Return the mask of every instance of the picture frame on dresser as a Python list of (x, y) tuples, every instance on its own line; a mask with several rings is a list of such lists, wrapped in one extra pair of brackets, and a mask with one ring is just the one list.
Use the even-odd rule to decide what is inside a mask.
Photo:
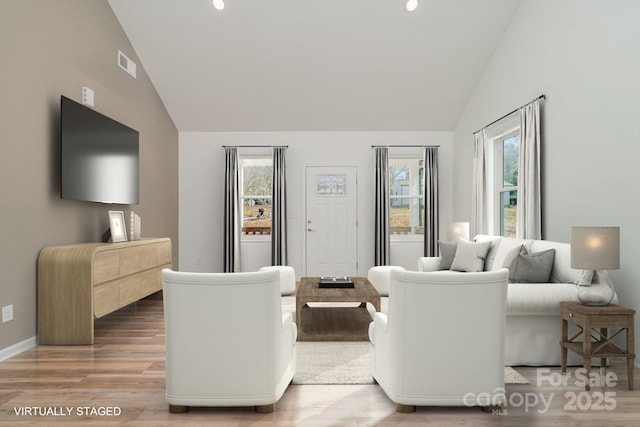
[(111, 234), (112, 242), (122, 242), (127, 241), (127, 234), (125, 225), (124, 212), (122, 211), (108, 211), (109, 216), (110, 230)]

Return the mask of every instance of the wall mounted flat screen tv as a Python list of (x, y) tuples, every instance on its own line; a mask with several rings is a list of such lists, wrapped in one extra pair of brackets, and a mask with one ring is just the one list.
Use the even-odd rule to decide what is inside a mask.
[(61, 95), (61, 198), (86, 201), (121, 204), (139, 204), (139, 132), (74, 101)]

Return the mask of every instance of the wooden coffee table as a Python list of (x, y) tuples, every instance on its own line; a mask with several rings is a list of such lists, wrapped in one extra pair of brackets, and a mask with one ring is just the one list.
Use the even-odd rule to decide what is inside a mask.
[[(315, 277), (302, 278), (296, 293), (296, 319), (299, 341), (368, 341), (368, 325), (372, 320), (365, 303), (371, 303), (376, 311), (380, 311), (380, 295), (366, 277), (353, 277), (354, 288), (320, 288), (318, 285), (320, 278)], [(335, 302), (354, 302), (361, 304), (356, 307), (310, 307), (307, 303), (314, 302), (330, 303)]]

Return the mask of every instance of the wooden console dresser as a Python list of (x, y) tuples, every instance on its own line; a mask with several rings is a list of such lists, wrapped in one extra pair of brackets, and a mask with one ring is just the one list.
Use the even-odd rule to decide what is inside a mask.
[(172, 252), (171, 241), (168, 237), (115, 243), (79, 244), (44, 248), (39, 255), (38, 264), (38, 344), (43, 345), (86, 345), (93, 344), (94, 336), (94, 319), (104, 316), (120, 308), (162, 289), (161, 270), (172, 266)]

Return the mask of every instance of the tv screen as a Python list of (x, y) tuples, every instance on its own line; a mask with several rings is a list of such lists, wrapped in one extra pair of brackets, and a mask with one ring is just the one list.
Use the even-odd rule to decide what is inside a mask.
[(105, 203), (128, 204), (139, 204), (139, 132), (72, 100), (61, 96), (61, 198)]

